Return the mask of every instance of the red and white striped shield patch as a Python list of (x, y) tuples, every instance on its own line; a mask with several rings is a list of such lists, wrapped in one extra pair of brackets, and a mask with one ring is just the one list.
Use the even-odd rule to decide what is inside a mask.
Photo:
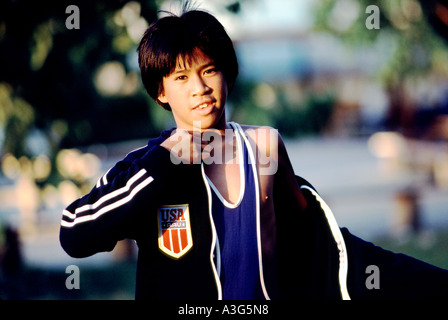
[(177, 259), (183, 256), (193, 245), (191, 230), (188, 204), (181, 205), (171, 205), (163, 206), (158, 209), (158, 226), (159, 234), (158, 241), (159, 249), (171, 257)]

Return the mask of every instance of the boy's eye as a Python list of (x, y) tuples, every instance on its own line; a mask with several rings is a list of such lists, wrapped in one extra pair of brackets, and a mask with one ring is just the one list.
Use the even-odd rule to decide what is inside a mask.
[(187, 78), (187, 76), (183, 75), (176, 77), (175, 80), (186, 80)]
[(217, 69), (215, 68), (211, 68), (204, 71), (206, 72), (203, 73), (208, 74), (213, 74), (217, 72)]

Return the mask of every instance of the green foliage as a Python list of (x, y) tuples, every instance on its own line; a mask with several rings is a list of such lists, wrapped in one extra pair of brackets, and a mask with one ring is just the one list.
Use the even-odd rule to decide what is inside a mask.
[[(378, 0), (374, 1), (364, 0), (322, 0), (317, 6), (315, 14), (315, 27), (316, 31), (331, 33), (350, 46), (371, 46), (380, 41), (385, 42), (393, 47), (393, 51), (388, 63), (378, 72), (385, 83), (396, 82), (400, 81), (408, 76), (421, 75), (435, 70), (435, 61), (440, 67), (440, 60), (444, 60), (444, 64), (448, 64), (448, 49), (442, 38), (439, 37), (428, 22), (425, 9), (425, 2), (416, 0)], [(364, 23), (371, 13), (366, 13), (366, 8), (370, 5), (374, 5), (379, 9), (380, 17), (380, 28), (369, 30)]]
[(31, 105), (13, 92), (11, 86), (6, 83), (0, 83), (0, 128), (4, 129), (3, 145), (5, 149), (9, 151), (16, 156), (27, 154), (24, 148), (24, 143), (29, 130), (34, 121), (35, 115)]
[[(229, 99), (230, 112), (229, 116), (235, 121), (251, 125), (270, 126), (278, 129), (281, 134), (285, 136), (291, 137), (303, 135), (311, 135), (322, 134), (325, 130), (332, 114), (335, 101), (335, 96), (333, 92), (316, 92), (305, 85), (297, 83), (289, 85), (289, 90), (287, 84), (281, 83), (274, 85), (263, 83), (258, 83), (242, 79), (239, 79)], [(260, 86), (267, 86), (272, 92), (271, 102), (267, 106), (262, 94), (258, 93)], [(302, 96), (292, 99), (287, 92), (288, 90), (296, 93), (303, 91)]]
[(394, 237), (382, 237), (375, 240), (374, 243), (379, 246), (387, 250), (408, 255), (415, 258), (445, 269), (448, 269), (448, 257), (446, 254), (446, 248), (448, 241), (448, 230), (443, 229), (432, 232), (422, 232), (418, 234), (411, 235), (407, 240), (398, 240)]
[[(155, 1), (135, 1), (131, 2), (119, 0), (85, 1), (44, 1), (8, 0), (3, 2), (0, 17), (0, 68), (2, 72), (0, 82), (9, 88), (9, 96), (15, 107), (14, 113), (3, 113), (10, 120), (2, 119), (2, 125), (8, 142), (3, 145), (3, 152), (11, 152), (18, 156), (24, 155), (23, 137), (27, 135), (27, 129), (31, 126), (50, 134), (53, 124), (57, 121), (66, 123), (68, 129), (56, 147), (67, 147), (98, 142), (106, 142), (110, 140), (106, 132), (112, 128), (119, 127), (121, 123), (110, 121), (108, 108), (121, 103), (121, 114), (126, 115), (136, 112), (136, 118), (148, 121), (144, 129), (139, 125), (141, 132), (122, 130), (120, 140), (153, 134), (147, 100), (141, 98), (143, 89), (124, 94), (130, 99), (123, 99), (123, 95), (105, 96), (96, 90), (94, 80), (99, 68), (109, 61), (117, 61), (125, 67), (126, 74), (131, 75), (133, 66), (129, 65), (130, 53), (134, 52), (137, 44), (128, 31), (126, 24), (119, 20), (124, 7), (127, 6), (149, 22), (155, 18), (157, 7)], [(68, 5), (77, 5), (80, 12), (80, 29), (67, 29), (65, 23), (70, 14), (65, 12)]]

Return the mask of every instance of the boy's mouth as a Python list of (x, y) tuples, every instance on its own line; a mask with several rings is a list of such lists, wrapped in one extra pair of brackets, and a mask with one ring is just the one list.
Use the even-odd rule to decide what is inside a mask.
[(204, 103), (200, 105), (195, 108), (196, 110), (200, 110), (205, 108), (211, 104), (209, 103)]
[(210, 113), (213, 109), (215, 105), (215, 102), (213, 101), (206, 101), (194, 107), (193, 110), (201, 114), (202, 115), (206, 115)]
[(214, 103), (215, 101), (211, 99), (206, 99), (208, 100), (203, 100), (200, 104), (196, 105), (193, 109), (195, 110), (202, 109), (206, 108)]

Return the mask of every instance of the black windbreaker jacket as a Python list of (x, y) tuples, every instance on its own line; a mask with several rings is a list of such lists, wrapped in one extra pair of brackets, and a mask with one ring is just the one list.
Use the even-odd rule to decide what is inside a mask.
[[(136, 299), (222, 299), (217, 252), (216, 232), (211, 213), (211, 197), (210, 190), (201, 164), (172, 164), (169, 151), (159, 145), (170, 136), (172, 130), (162, 132), (160, 137), (149, 141), (148, 145), (130, 153), (103, 176), (90, 193), (75, 201), (64, 210), (61, 223), (60, 240), (63, 249), (72, 257), (86, 257), (102, 251), (111, 251), (118, 241), (126, 238), (135, 239), (138, 246), (138, 257), (136, 287)], [(281, 181), (274, 181), (275, 216), (271, 217), (258, 210), (259, 227), (258, 236), (260, 271), (260, 281), (266, 299), (401, 299), (448, 298), (448, 272), (444, 270), (402, 254), (392, 253), (355, 237), (345, 228), (339, 228), (331, 211), (313, 187), (301, 177), (295, 177), (308, 203), (306, 210), (301, 210), (292, 190), (288, 190)], [(369, 266), (374, 266), (377, 273), (376, 286), (368, 285), (371, 270)], [(239, 125), (233, 124), (236, 129), (244, 133)], [(165, 230), (173, 225), (175, 232)]]

